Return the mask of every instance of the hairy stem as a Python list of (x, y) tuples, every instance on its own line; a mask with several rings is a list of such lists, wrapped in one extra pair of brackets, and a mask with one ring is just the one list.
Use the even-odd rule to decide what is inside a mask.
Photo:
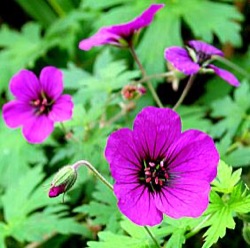
[(78, 161), (71, 166), (76, 170), (81, 166), (87, 166), (98, 178), (99, 179), (111, 190), (113, 191), (113, 185), (108, 182), (99, 172), (92, 164), (85, 160), (80, 160)]
[[(139, 59), (137, 55), (133, 46), (134, 45), (130, 45), (130, 47), (129, 48), (132, 55), (142, 74), (143, 78), (147, 77), (147, 76), (146, 72)], [(147, 86), (149, 89), (153, 97), (153, 98), (159, 107), (163, 108), (163, 103), (162, 105), (161, 101), (158, 96), (151, 82), (149, 81), (147, 81)]]
[(143, 83), (155, 78), (159, 78), (173, 76), (173, 72), (164, 72), (166, 73), (162, 73), (156, 74), (148, 75), (137, 81), (134, 81), (134, 83), (138, 84)]
[(189, 79), (186, 86), (183, 91), (179, 99), (172, 109), (175, 110), (180, 106), (187, 95), (192, 85), (195, 78), (195, 75), (191, 75)]

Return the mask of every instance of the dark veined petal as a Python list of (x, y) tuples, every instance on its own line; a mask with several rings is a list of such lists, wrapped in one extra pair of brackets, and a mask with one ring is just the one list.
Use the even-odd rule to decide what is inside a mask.
[(63, 77), (62, 72), (58, 69), (52, 66), (46, 66), (48, 67), (44, 67), (40, 74), (40, 82), (43, 90), (45, 94), (51, 98), (51, 99), (55, 100), (62, 94), (63, 88)]
[(23, 101), (29, 103), (30, 101), (38, 99), (39, 95), (41, 91), (41, 86), (36, 76), (33, 72), (26, 70), (22, 70), (13, 76), (10, 82), (10, 90), (11, 92), (18, 100)]
[(165, 186), (167, 187), (162, 188), (161, 192), (155, 194), (155, 203), (157, 208), (164, 213), (169, 216), (173, 218), (190, 217), (199, 217), (206, 209), (208, 205), (209, 201), (210, 184), (204, 180), (192, 180), (185, 178), (179, 178), (175, 179), (170, 186)]
[(72, 117), (73, 106), (72, 97), (69, 95), (65, 95), (67, 94), (63, 95), (58, 98), (53, 105), (51, 110), (49, 114), (49, 118), (55, 122), (65, 121), (71, 119)]
[(172, 47), (165, 49), (164, 54), (165, 59), (171, 63), (174, 67), (175, 68), (180, 71), (187, 75), (191, 75), (196, 73), (200, 70), (200, 66), (192, 60), (192, 59), (189, 55), (187, 50), (183, 48), (175, 46), (173, 47)]
[(178, 177), (185, 178), (192, 180), (204, 180), (210, 182), (216, 177), (217, 171), (217, 167), (219, 160), (219, 155), (214, 143), (212, 139), (206, 134), (200, 131), (196, 130), (189, 130), (181, 134), (180, 138), (175, 142), (172, 145), (166, 154), (169, 173), (175, 177), (180, 178)]
[(27, 141), (31, 143), (42, 143), (52, 132), (54, 128), (54, 126), (53, 121), (49, 119), (46, 115), (42, 115), (38, 116), (34, 116), (34, 118), (30, 119), (30, 121), (25, 123), (25, 124), (23, 127), (23, 134)]
[(216, 74), (231, 85), (236, 86), (234, 87), (238, 87), (240, 84), (238, 80), (232, 73), (228, 71), (217, 67), (213, 65), (209, 65), (209, 68), (213, 69), (215, 73)]
[(172, 143), (176, 138), (177, 140), (181, 133), (181, 122), (179, 117), (177, 113), (170, 109), (166, 108), (146, 107), (138, 114), (134, 122), (134, 129), (133, 133), (134, 141), (136, 147), (141, 157), (146, 158), (150, 158), (152, 161), (165, 154), (167, 149)]
[(205, 54), (213, 56), (212, 55), (224, 56), (223, 52), (215, 47), (202, 41), (194, 40), (188, 42), (188, 45), (192, 48), (197, 52), (201, 52)]
[(16, 128), (24, 124), (32, 118), (33, 118), (34, 113), (33, 112), (32, 106), (26, 103), (27, 102), (22, 102), (14, 100), (8, 103), (4, 104), (3, 109), (3, 113), (2, 111), (3, 118), (7, 126), (11, 128)]
[(111, 173), (114, 178), (117, 182), (130, 183), (138, 183), (138, 173), (141, 169), (141, 163), (140, 156), (135, 145), (133, 141), (132, 132), (129, 128), (123, 128), (111, 134), (108, 139), (105, 151), (105, 156), (110, 165)]
[(156, 207), (154, 201), (154, 196), (148, 192), (148, 189), (144, 185), (140, 185), (133, 183), (124, 184), (120, 183), (116, 183), (114, 186), (114, 192), (118, 199), (118, 204), (120, 211), (130, 219), (130, 220), (139, 225), (147, 225), (151, 226), (159, 224), (162, 221), (163, 215)]
[(93, 47), (96, 46), (100, 46), (106, 44), (110, 44), (119, 45), (119, 40), (121, 39), (126, 40), (130, 39), (134, 32), (135, 32), (142, 28), (147, 26), (151, 23), (156, 12), (161, 9), (165, 5), (163, 4), (152, 4), (149, 8), (145, 10), (142, 14), (131, 21), (123, 24), (115, 25), (104, 27), (100, 29), (92, 36), (86, 39), (82, 40), (79, 44), (79, 48), (83, 50), (89, 50)]

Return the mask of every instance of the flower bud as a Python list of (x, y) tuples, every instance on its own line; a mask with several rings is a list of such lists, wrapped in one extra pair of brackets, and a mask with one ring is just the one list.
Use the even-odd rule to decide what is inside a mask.
[(54, 177), (51, 184), (51, 188), (49, 190), (49, 194), (48, 192), (49, 197), (56, 197), (61, 194), (67, 192), (74, 184), (77, 178), (77, 174), (76, 170), (73, 166), (67, 165), (69, 166), (65, 166), (58, 171)]
[(122, 95), (124, 99), (129, 100), (135, 99), (136, 98), (146, 93), (146, 88), (141, 85), (132, 85), (131, 84), (124, 86), (124, 87), (121, 92)]

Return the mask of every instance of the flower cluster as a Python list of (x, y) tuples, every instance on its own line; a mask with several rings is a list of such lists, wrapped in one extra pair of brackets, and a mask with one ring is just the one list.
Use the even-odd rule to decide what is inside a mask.
[(62, 75), (61, 71), (54, 67), (50, 66), (44, 68), (41, 72), (39, 80), (33, 72), (26, 70), (22, 70), (12, 77), (10, 84), (10, 90), (16, 99), (11, 101), (3, 106), (3, 118), (7, 126), (11, 128), (23, 127), (22, 131), (25, 138), (31, 143), (41, 143), (50, 135), (54, 128), (54, 122), (59, 122), (71, 119), (73, 106), (72, 100), (70, 95), (62, 95), (63, 87)]
[(118, 199), (118, 204), (120, 211), (136, 224), (141, 225), (148, 225), (152, 226), (160, 223), (163, 217), (163, 213), (173, 218), (188, 217), (197, 217), (201, 215), (208, 206), (209, 199), (210, 183), (216, 176), (219, 156), (213, 141), (207, 134), (197, 130), (189, 130), (181, 133), (181, 122), (178, 114), (168, 108), (162, 109), (154, 107), (145, 107), (137, 116), (134, 122), (133, 131), (127, 128), (123, 128), (111, 134), (108, 139), (105, 154), (106, 158), (110, 165), (111, 174), (115, 180), (114, 191)]

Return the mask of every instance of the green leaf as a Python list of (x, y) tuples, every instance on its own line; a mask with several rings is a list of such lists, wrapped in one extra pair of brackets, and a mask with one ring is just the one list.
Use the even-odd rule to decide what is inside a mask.
[(249, 157), (250, 151), (250, 147), (239, 147), (239, 148), (235, 150), (228, 155), (224, 158), (225, 162), (232, 165), (233, 167), (237, 167), (248, 166), (250, 165), (250, 155)]
[(212, 103), (212, 117), (223, 119), (218, 121), (214, 126), (210, 133), (214, 137), (219, 137), (226, 132), (232, 137), (235, 135), (242, 122), (247, 114), (247, 110), (250, 108), (249, 93), (250, 95), (249, 84), (246, 82), (242, 82), (241, 86), (235, 90), (234, 96), (233, 100), (229, 95), (221, 99), (217, 100)]
[(180, 114), (182, 121), (182, 129), (185, 130), (192, 129), (196, 129), (200, 130), (204, 132), (210, 132), (208, 131), (212, 128), (212, 124), (211, 121), (205, 118), (206, 110), (206, 108), (197, 106), (191, 106), (187, 107), (183, 106), (180, 106), (179, 110), (178, 108), (178, 113)]
[[(98, 182), (96, 191), (93, 194), (94, 201), (91, 201), (89, 204), (78, 207), (74, 210), (77, 212), (88, 214), (92, 219), (93, 217), (93, 223), (97, 225), (105, 225), (105, 229), (116, 232), (119, 228), (119, 226), (118, 222), (121, 218), (121, 214), (118, 209), (116, 200), (117, 201), (112, 192), (105, 186), (104, 186), (102, 182)], [(102, 211), (99, 210), (102, 209)]]
[(41, 37), (41, 26), (35, 23), (27, 23), (22, 27), (21, 32), (19, 32), (12, 30), (6, 26), (2, 26), (0, 30), (0, 47), (4, 48), (0, 52), (0, 70), (2, 73), (0, 81), (0, 90), (7, 89), (7, 84), (11, 77), (19, 70), (27, 67), (32, 68), (34, 65), (36, 60), (47, 52), (49, 48), (53, 47), (55, 45), (51, 42), (47, 41)]
[(14, 184), (19, 177), (27, 172), (28, 172), (30, 163), (34, 165), (41, 164), (39, 165), (46, 164), (47, 160), (43, 152), (40, 148), (42, 146), (36, 145), (32, 145), (28, 143), (21, 134), (21, 130), (19, 129), (15, 130), (7, 128), (4, 124), (2, 118), (0, 121), (0, 130), (1, 128), (0, 137), (0, 155), (1, 159), (0, 174), (0, 185), (4, 187), (9, 187)]
[(186, 238), (185, 237), (184, 232), (185, 234), (185, 230), (183, 230), (179, 229), (174, 232), (173, 233), (170, 238), (169, 240), (168, 238), (167, 245), (166, 244), (165, 248), (182, 248), (184, 243), (185, 243)]
[(224, 237), (226, 233), (226, 229), (228, 228), (233, 229), (235, 228), (235, 223), (233, 218), (232, 213), (230, 208), (226, 206), (218, 206), (217, 211), (213, 211), (213, 214), (210, 218), (207, 223), (210, 226), (204, 235), (205, 239), (205, 243), (203, 244), (202, 248), (208, 248), (218, 241), (218, 239)]
[[(126, 233), (130, 235), (126, 236), (122, 234), (115, 234), (111, 232), (107, 231), (97, 233), (100, 240), (98, 242), (94, 241), (87, 242), (88, 246), (88, 247), (95, 248), (112, 248), (119, 247), (123, 248), (127, 247), (138, 248), (156, 248), (156, 246), (153, 242), (151, 238), (146, 231), (143, 226), (138, 226), (129, 221), (129, 220), (126, 219), (121, 222), (121, 226)], [(151, 228), (151, 231), (155, 230), (155, 228)]]
[(230, 194), (233, 190), (235, 185), (240, 181), (242, 169), (239, 169), (233, 172), (232, 171), (232, 167), (228, 165), (224, 162), (221, 160), (218, 167), (218, 171), (216, 179), (212, 182), (213, 188), (216, 191), (228, 194), (229, 192)]
[[(234, 20), (242, 21), (243, 17), (241, 13), (232, 5), (215, 2), (195, 0), (184, 1), (182, 4), (178, 6), (181, 13), (184, 19), (192, 30), (195, 36), (203, 40), (212, 43), (214, 33), (219, 39), (221, 43), (229, 42), (236, 46), (241, 46), (241, 35), (240, 37), (241, 26)], [(207, 15), (207, 10), (209, 10), (209, 15)], [(206, 16), (206, 18), (203, 17)]]
[(17, 0), (17, 3), (32, 17), (45, 27), (49, 26), (52, 23), (56, 20), (57, 16), (53, 10), (51, 8), (48, 2), (43, 0), (35, 0), (37, 1), (29, 0)]

